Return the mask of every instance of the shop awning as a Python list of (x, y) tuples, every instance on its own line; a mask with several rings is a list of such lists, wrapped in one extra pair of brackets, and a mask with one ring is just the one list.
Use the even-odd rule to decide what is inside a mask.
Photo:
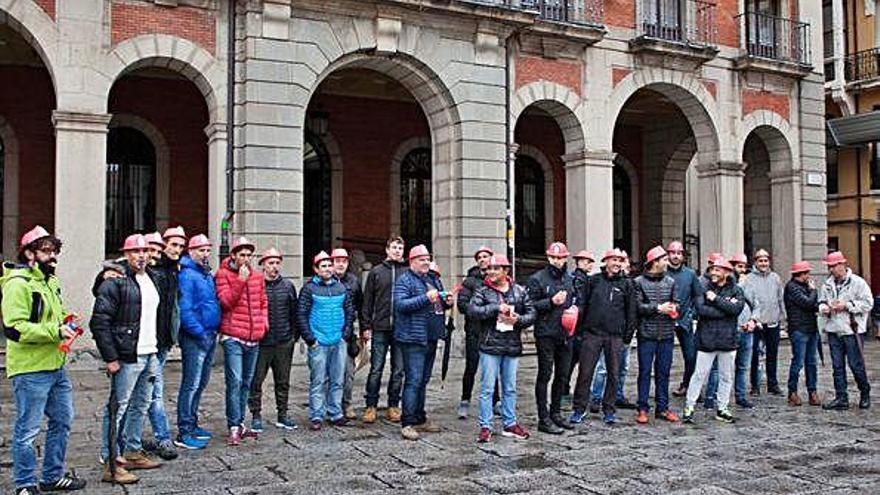
[(880, 111), (874, 111), (865, 113), (832, 119), (826, 120), (826, 136), (829, 142), (828, 144), (837, 147), (846, 147), (862, 145), (868, 143), (880, 141)]

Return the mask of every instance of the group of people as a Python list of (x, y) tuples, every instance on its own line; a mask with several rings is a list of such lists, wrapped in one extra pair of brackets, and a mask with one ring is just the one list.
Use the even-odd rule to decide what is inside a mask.
[[(244, 237), (236, 238), (215, 273), (211, 267), (212, 243), (203, 233), (189, 238), (180, 226), (161, 233), (131, 234), (120, 248), (124, 257), (103, 263), (93, 286), (95, 301), (88, 325), (111, 381), (102, 427), (101, 462), (105, 464), (102, 481), (127, 484), (139, 481), (131, 471), (153, 469), (178, 456), (176, 448), (204, 449), (214, 436), (199, 420), (199, 403), (209, 381), (217, 342), (223, 348), (225, 387), (226, 445), (234, 446), (263, 432), (262, 385), (270, 370), (274, 381), (277, 429), (296, 429), (288, 404), (293, 346), (300, 337), (308, 347), (309, 430), (348, 425), (357, 417), (352, 401), (355, 359), (368, 344), (371, 350), (362, 423), (375, 423), (385, 362), (391, 362), (385, 419), (401, 426), (401, 436), (409, 441), (440, 429), (425, 411), (426, 388), (431, 377), (438, 341), (446, 337), (448, 312), (455, 306), (465, 318), (465, 366), (458, 417), (467, 420), (476, 376), (480, 374), (478, 442), (491, 441), (496, 412), (501, 415), (501, 435), (524, 440), (531, 435), (517, 419), (517, 368), (523, 349), (523, 330), (534, 328), (538, 365), (535, 387), (539, 432), (561, 434), (601, 410), (604, 423), (615, 424), (617, 408), (636, 409), (637, 424), (649, 423), (651, 381), (653, 376), (656, 419), (675, 423), (680, 418), (669, 406), (669, 384), (675, 338), (679, 339), (685, 371), (682, 382), (671, 394), (687, 397), (681, 420), (693, 422), (699, 400), (721, 421), (734, 422), (729, 405), (732, 388), (737, 406), (751, 408), (745, 384), (750, 377), (752, 396), (762, 393), (761, 353), (765, 356), (766, 392), (782, 395), (775, 371), (781, 331), (786, 324), (793, 351), (788, 382), (788, 404), (799, 407), (798, 378), (805, 367), (809, 405), (820, 405), (816, 385), (820, 326), (827, 334), (833, 364), (835, 397), (824, 409), (848, 409), (846, 366), (848, 362), (860, 390), (859, 408), (871, 407), (861, 344), (874, 299), (865, 281), (851, 272), (842, 253), (829, 253), (825, 261), (832, 275), (818, 288), (811, 278), (809, 262), (794, 263), (787, 285), (770, 268), (769, 252), (757, 251), (751, 273), (745, 256), (712, 254), (703, 276), (686, 267), (681, 242), (655, 247), (646, 253), (643, 273), (634, 277), (626, 252), (611, 248), (599, 259), (586, 250), (574, 254), (575, 271), (568, 272), (569, 248), (557, 241), (547, 247), (547, 265), (530, 277), (525, 288), (511, 280), (511, 260), (485, 246), (474, 252), (475, 265), (453, 292), (444, 288), (439, 269), (425, 245), (413, 246), (405, 256), (405, 240), (393, 235), (385, 244), (386, 258), (362, 280), (350, 270), (348, 252), (339, 248), (313, 256), (313, 272), (300, 289), (281, 274), (282, 253), (271, 247), (257, 257), (257, 247)], [(7, 344), (7, 373), (12, 381), (17, 411), (12, 443), (16, 494), (83, 489), (87, 482), (64, 470), (64, 458), (73, 415), (73, 389), (64, 365), (69, 345), (81, 331), (81, 317), (65, 310), (55, 269), (62, 242), (38, 225), (22, 237), (16, 262), (3, 265), (2, 315)], [(164, 367), (174, 345), (181, 349), (182, 372), (177, 400), (177, 435), (173, 435), (164, 404)], [(623, 392), (632, 340), (638, 342), (638, 401), (630, 404)], [(45, 414), (48, 424), (41, 480), (37, 480), (34, 442)], [(147, 421), (155, 438), (143, 438)], [(574, 393), (570, 394), (575, 368), (578, 372)]]

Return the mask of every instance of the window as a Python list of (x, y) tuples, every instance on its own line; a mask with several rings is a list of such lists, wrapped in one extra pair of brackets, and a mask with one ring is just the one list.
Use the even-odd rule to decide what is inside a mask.
[(747, 37), (750, 53), (760, 57), (776, 58), (778, 45), (777, 38), (782, 37), (782, 33), (777, 33), (781, 29), (779, 17), (779, 5), (777, 0), (746, 0), (747, 24)]
[(613, 245), (629, 252), (633, 252), (632, 245), (632, 189), (629, 177), (625, 171), (619, 166), (613, 167), (613, 218), (614, 222), (613, 229), (614, 243)]
[(545, 186), (544, 175), (541, 165), (534, 159), (525, 155), (517, 155), (515, 163), (515, 229), (515, 245), (518, 258), (530, 256), (543, 257), (545, 242), (546, 221), (545, 216)]
[(839, 251), (839, 237), (835, 236), (829, 236), (827, 242), (827, 250), (828, 252), (832, 252)]
[(832, 0), (823, 0), (822, 4), (823, 22), (823, 52), (825, 60), (824, 68), (825, 80), (830, 81), (834, 79), (834, 63), (831, 59), (834, 55), (833, 13)]
[[(870, 190), (880, 190), (880, 142), (872, 142), (870, 148), (871, 152), (870, 169)], [(880, 111), (880, 105), (873, 106), (873, 111)]]
[(332, 246), (331, 232), (332, 216), (332, 192), (331, 169), (329, 156), (323, 144), (319, 138), (310, 132), (306, 132), (304, 149), (303, 153), (304, 177), (303, 250), (303, 274), (312, 274), (312, 257), (320, 251), (328, 249)]
[(643, 32), (648, 36), (668, 40), (678, 41), (683, 39), (682, 26), (682, 13), (684, 6), (684, 2), (680, 0), (643, 0)]
[(406, 155), (401, 164), (400, 185), (401, 227), (401, 235), (409, 246), (424, 244), (431, 250), (432, 231), (431, 204), (432, 200), (431, 183), (432, 178), (431, 155), (430, 147), (415, 148)]
[[(838, 194), (838, 149), (833, 144), (826, 132), (826, 195), (834, 195)], [(834, 115), (826, 115), (826, 120), (834, 118)]]
[(105, 254), (118, 253), (126, 236), (134, 232), (145, 232), (155, 230), (155, 206), (156, 190), (155, 177), (156, 161), (154, 146), (145, 135), (136, 129), (124, 127), (110, 128), (108, 135), (107, 162), (106, 166), (107, 186), (105, 245)]

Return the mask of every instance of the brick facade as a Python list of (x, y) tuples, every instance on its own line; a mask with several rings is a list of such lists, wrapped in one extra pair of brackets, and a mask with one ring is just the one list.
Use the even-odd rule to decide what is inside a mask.
[(576, 94), (581, 95), (582, 79), (582, 67), (580, 63), (558, 60), (554, 60), (528, 56), (521, 56), (516, 58), (516, 88), (520, 88), (530, 83), (542, 80), (548, 80), (569, 88)]
[(117, 44), (127, 39), (146, 34), (167, 34), (190, 40), (199, 45), (211, 53), (215, 55), (216, 43), (216, 20), (212, 10), (183, 6), (171, 8), (129, 0), (114, 0), (111, 5), (112, 31), (112, 44)]
[(34, 0), (54, 21), (56, 13), (56, 0)]
[(757, 109), (765, 109), (777, 113), (785, 119), (790, 121), (790, 101), (788, 95), (770, 92), (771, 91), (743, 89), (742, 94), (742, 115), (748, 115)]

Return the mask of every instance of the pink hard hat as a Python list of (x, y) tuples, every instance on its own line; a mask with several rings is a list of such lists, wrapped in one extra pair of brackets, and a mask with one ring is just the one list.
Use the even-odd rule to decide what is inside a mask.
[(426, 256), (431, 256), (429, 251), (425, 245), (421, 244), (415, 246), (410, 250), (408, 258), (411, 261), (416, 258)]
[(265, 250), (259, 259), (258, 264), (261, 264), (270, 259), (276, 259), (281, 260), (283, 259), (281, 254), (275, 247), (270, 247), (269, 249)]
[(209, 247), (212, 245), (211, 242), (206, 235), (200, 234), (191, 238), (188, 243), (188, 249), (196, 249), (204, 247)]
[(592, 251), (585, 250), (581, 250), (574, 255), (573, 258), (577, 260), (578, 259), (588, 259), (591, 261), (595, 261), (595, 257)]
[(490, 248), (484, 245), (478, 248), (474, 253), (474, 260), (478, 257), (480, 253), (488, 253), (490, 256), (494, 254), (494, 251)]
[(668, 244), (667, 249), (666, 247), (667, 252), (683, 252), (684, 250), (683, 244), (679, 241), (673, 241)]
[(178, 226), (171, 228), (167, 228), (162, 236), (164, 240), (165, 239), (173, 238), (175, 237), (183, 239), (185, 242), (186, 238), (186, 234), (182, 226)]
[(489, 266), (508, 267), (512, 266), (509, 260), (506, 255), (500, 254), (494, 254), (489, 261)]
[(713, 252), (708, 255), (707, 260), (708, 264), (711, 265), (718, 261), (719, 260), (723, 260), (724, 256), (720, 253), (716, 252)]
[(734, 268), (730, 262), (722, 257), (717, 259), (716, 259), (713, 265), (715, 267), (721, 268), (730, 271), (728, 272), (733, 272)]
[(166, 244), (163, 239), (159, 232), (148, 233), (148, 234), (144, 235), (145, 239), (148, 244), (154, 244), (164, 248)]
[(606, 259), (614, 257), (617, 258), (623, 258), (623, 255), (621, 251), (617, 248), (613, 248), (613, 249), (606, 250), (601, 260), (603, 263)]
[(835, 266), (842, 263), (847, 263), (847, 260), (841, 251), (834, 251), (827, 255), (825, 260), (825, 264), (830, 267)]
[(668, 255), (666, 251), (662, 246), (658, 245), (648, 251), (646, 255), (646, 262), (649, 263)]
[(548, 256), (561, 257), (569, 257), (569, 252), (566, 245), (561, 242), (553, 242), (547, 247), (546, 253)]
[(37, 225), (22, 236), (20, 243), (20, 247), (23, 248), (27, 246), (36, 240), (52, 236), (46, 229), (39, 225)]
[(748, 262), (747, 256), (743, 253), (737, 253), (730, 257), (729, 261), (734, 264), (740, 263), (745, 264), (749, 263)]
[(800, 261), (792, 264), (791, 266), (790, 273), (793, 275), (801, 273), (808, 272), (812, 271), (812, 265), (807, 261)]
[(243, 236), (239, 236), (233, 240), (230, 252), (234, 254), (237, 251), (241, 249), (249, 249), (252, 251), (256, 251), (256, 246), (245, 237)]
[(313, 266), (316, 267), (323, 261), (331, 259), (329, 255), (324, 251), (323, 250), (313, 257)]
[(130, 234), (125, 240), (122, 249), (123, 252), (127, 251), (145, 249), (148, 247), (147, 241), (144, 235), (140, 234)]
[(442, 275), (439, 266), (436, 262), (432, 261), (429, 265), (429, 271), (435, 273), (439, 276)]
[(348, 259), (349, 255), (347, 251), (343, 248), (337, 248), (332, 250), (330, 254), (331, 259), (343, 258)]

